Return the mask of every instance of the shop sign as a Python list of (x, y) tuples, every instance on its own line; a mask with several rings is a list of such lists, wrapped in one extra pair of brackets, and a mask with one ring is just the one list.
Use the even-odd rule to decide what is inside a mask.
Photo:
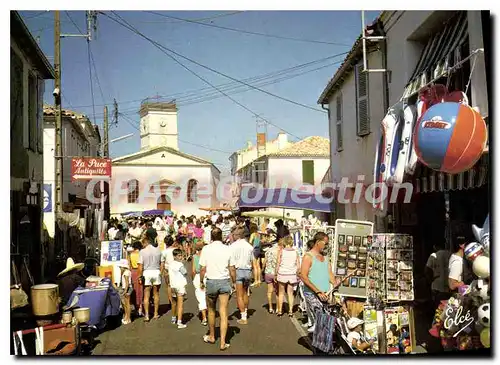
[(123, 257), (122, 252), (123, 254), (123, 241), (119, 240), (114, 241), (105, 241), (101, 242), (101, 258), (100, 262), (101, 266), (107, 266), (119, 263)]
[(111, 160), (109, 159), (99, 158), (80, 157), (76, 158), (72, 158), (71, 169), (71, 175), (72, 181), (79, 180), (91, 180), (97, 178), (104, 178), (109, 179), (111, 176)]

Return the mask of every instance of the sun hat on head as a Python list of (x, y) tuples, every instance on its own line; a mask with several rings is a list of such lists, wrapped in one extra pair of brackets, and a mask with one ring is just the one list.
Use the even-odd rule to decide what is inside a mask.
[(72, 271), (81, 271), (84, 267), (84, 263), (75, 263), (73, 259), (72, 258), (68, 258), (66, 264), (66, 268), (60, 272), (57, 276), (59, 277), (63, 275)]
[(129, 269), (129, 265), (128, 261), (121, 261), (116, 265), (120, 268), (122, 268)]
[(364, 322), (363, 320), (356, 318), (351, 318), (347, 321), (347, 325), (348, 329), (352, 330), (358, 326), (363, 324)]

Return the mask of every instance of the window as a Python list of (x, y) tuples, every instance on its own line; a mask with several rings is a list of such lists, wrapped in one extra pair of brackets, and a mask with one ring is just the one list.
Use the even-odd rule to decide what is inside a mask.
[(336, 101), (336, 129), (337, 147), (337, 151), (339, 151), (343, 150), (343, 145), (342, 124), (342, 95), (341, 93), (337, 96)]
[(357, 116), (357, 136), (363, 136), (368, 135), (370, 132), (369, 109), (368, 92), (368, 72), (363, 72), (363, 62), (357, 64), (355, 68), (356, 92)]
[(189, 202), (193, 202), (197, 201), (197, 188), (198, 183), (195, 179), (191, 179), (188, 181), (187, 194), (187, 201)]
[(139, 184), (138, 180), (131, 180), (127, 183), (128, 193), (127, 200), (129, 204), (137, 203), (138, 202), (139, 194)]
[(312, 160), (303, 160), (302, 163), (302, 173), (303, 179), (302, 179), (304, 184), (309, 184), (314, 185), (315, 181), (314, 180), (314, 161)]
[(34, 75), (30, 73), (28, 77), (28, 118), (29, 148), (34, 151), (37, 151), (38, 137), (38, 103), (37, 84), (37, 80)]

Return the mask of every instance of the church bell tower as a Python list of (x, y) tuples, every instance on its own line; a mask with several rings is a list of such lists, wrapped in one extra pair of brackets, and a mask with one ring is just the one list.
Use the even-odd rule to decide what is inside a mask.
[(178, 150), (177, 108), (174, 101), (164, 102), (154, 101), (147, 99), (141, 103), (141, 107), (139, 112), (141, 119), (140, 124), (141, 150), (145, 150), (160, 147), (169, 147)]

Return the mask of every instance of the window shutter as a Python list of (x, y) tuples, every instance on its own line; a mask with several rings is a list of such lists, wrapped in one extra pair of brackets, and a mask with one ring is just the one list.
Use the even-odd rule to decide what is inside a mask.
[(43, 98), (45, 86), (44, 81), (43, 79), (38, 79), (37, 87), (38, 99), (37, 111), (38, 131), (38, 152), (42, 153), (43, 151)]
[(336, 125), (337, 139), (337, 150), (340, 151), (343, 149), (342, 130), (342, 124), (340, 123)]
[(363, 64), (361, 63), (356, 66), (356, 85), (357, 107), (357, 132), (358, 136), (362, 136), (366, 135), (370, 133), (369, 103), (368, 96), (368, 72), (363, 72)]
[(303, 183), (305, 184), (309, 184), (314, 185), (314, 161), (312, 160), (303, 160), (302, 163), (302, 167)]

